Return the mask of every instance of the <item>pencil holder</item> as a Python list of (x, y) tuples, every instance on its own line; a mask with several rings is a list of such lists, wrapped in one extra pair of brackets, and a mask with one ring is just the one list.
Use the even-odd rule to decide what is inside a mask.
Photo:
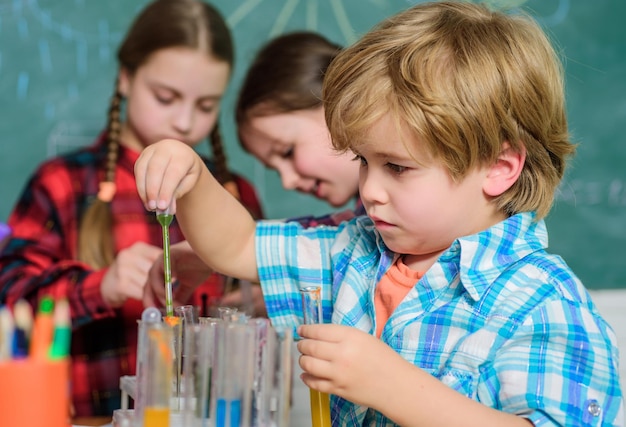
[(41, 427), (69, 427), (69, 364), (67, 360), (59, 360), (55, 361), (26, 359), (22, 359), (0, 362), (0, 426)]

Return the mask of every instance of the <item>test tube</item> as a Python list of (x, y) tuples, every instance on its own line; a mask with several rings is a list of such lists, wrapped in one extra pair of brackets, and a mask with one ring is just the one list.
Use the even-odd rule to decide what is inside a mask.
[(227, 321), (231, 321), (233, 316), (237, 313), (238, 309), (235, 307), (231, 307), (221, 306), (217, 308), (218, 314), (220, 319)]
[(211, 407), (211, 385), (214, 368), (215, 337), (217, 328), (222, 321), (214, 318), (212, 322), (204, 321), (199, 324), (192, 324), (187, 326), (185, 332), (185, 351), (187, 355), (184, 368), (185, 374), (183, 379), (184, 399), (184, 426), (206, 426), (209, 422), (209, 411)]
[(292, 374), (293, 362), (292, 358), (293, 338), (293, 329), (290, 327), (280, 327), (276, 328), (272, 328), (268, 336), (268, 341), (267, 352), (270, 353), (268, 359), (270, 366), (263, 367), (271, 377), (271, 384), (269, 388), (269, 400), (268, 404), (270, 421), (262, 425), (280, 427), (290, 427), (290, 422)]
[(198, 313), (196, 307), (192, 305), (184, 305), (175, 307), (174, 311), (175, 315), (182, 318), (185, 325), (198, 323)]
[(172, 351), (172, 361), (170, 370), (172, 371), (171, 398), (172, 396), (171, 407), (176, 411), (180, 411), (181, 382), (182, 370), (182, 339), (183, 319), (176, 316), (165, 316), (163, 319), (165, 324), (169, 326), (171, 330), (171, 336), (170, 347)]
[(155, 307), (147, 307), (142, 311), (141, 319), (137, 321), (138, 325), (138, 338), (136, 366), (136, 394), (134, 397), (134, 417), (141, 422), (143, 418), (144, 398), (147, 387), (147, 378), (145, 374), (145, 368), (147, 353), (146, 346), (147, 348), (147, 325), (153, 323), (160, 323), (162, 320), (160, 310)]
[(143, 421), (143, 427), (170, 427), (170, 402), (172, 387), (172, 372), (171, 368), (173, 359), (172, 344), (172, 328), (164, 323), (147, 323), (146, 328), (146, 358), (145, 373), (147, 385), (144, 398)]
[(272, 378), (274, 367), (273, 359), (274, 357), (274, 348), (273, 331), (268, 318), (254, 318), (248, 320), (248, 324), (251, 328), (254, 335), (253, 356), (254, 357), (252, 375), (253, 375), (252, 390), (251, 426), (270, 426), (270, 405)]
[(225, 322), (218, 327), (218, 336), (216, 368), (214, 383), (215, 396), (214, 405), (211, 412), (215, 427), (250, 427), (251, 411), (252, 369), (254, 352), (252, 350), (254, 335), (249, 325), (229, 322)]
[(252, 283), (246, 280), (239, 280), (239, 288), (241, 292), (242, 298), (242, 311), (249, 316), (254, 316), (254, 304), (252, 294), (252, 286), (254, 286)]
[(185, 372), (185, 360), (187, 355), (186, 348), (186, 335), (187, 327), (198, 323), (198, 313), (196, 307), (192, 305), (183, 305), (174, 308), (175, 316), (181, 319), (180, 334), (180, 341), (176, 347), (177, 352), (175, 356), (180, 356), (178, 362), (179, 371), (175, 377), (176, 394), (179, 404), (175, 409), (182, 409), (183, 405), (180, 402), (184, 394), (183, 388)]
[[(323, 323), (321, 297), (321, 290), (320, 286), (309, 286), (300, 289), (302, 299), (304, 324), (314, 324)], [(330, 410), (330, 399), (328, 394), (320, 392), (316, 390), (310, 389), (310, 403), (312, 422), (312, 427), (331, 427)]]

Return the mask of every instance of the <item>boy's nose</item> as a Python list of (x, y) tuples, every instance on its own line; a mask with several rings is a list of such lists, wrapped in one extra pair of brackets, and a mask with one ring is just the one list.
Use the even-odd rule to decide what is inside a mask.
[(366, 171), (361, 171), (359, 179), (359, 192), (360, 198), (365, 202), (383, 204), (387, 199), (387, 195), (382, 184), (382, 177), (375, 175), (368, 170)]

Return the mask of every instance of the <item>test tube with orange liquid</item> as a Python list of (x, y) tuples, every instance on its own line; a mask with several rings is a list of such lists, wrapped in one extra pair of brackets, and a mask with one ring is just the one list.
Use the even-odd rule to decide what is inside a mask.
[(147, 382), (143, 413), (143, 427), (170, 427), (170, 400), (172, 393), (172, 365), (173, 361), (172, 340), (172, 328), (165, 323), (148, 323), (146, 334), (146, 364), (145, 371)]
[[(309, 286), (300, 289), (302, 298), (304, 322), (306, 324), (314, 324), (323, 323), (322, 318), (321, 289), (319, 286)], [(331, 427), (330, 408), (330, 402), (329, 395), (310, 388), (310, 405), (312, 421), (312, 427)]]

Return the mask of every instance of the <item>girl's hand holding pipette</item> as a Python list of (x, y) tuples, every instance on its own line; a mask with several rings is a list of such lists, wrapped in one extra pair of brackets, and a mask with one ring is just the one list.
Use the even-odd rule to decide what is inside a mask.
[(162, 253), (161, 248), (142, 242), (138, 242), (119, 252), (113, 263), (107, 270), (103, 277), (100, 290), (104, 301), (113, 308), (119, 307), (129, 298), (141, 300), (143, 296), (143, 289), (147, 279), (150, 268), (155, 261)]
[[(211, 275), (212, 271), (193, 251), (187, 242), (183, 241), (170, 246), (171, 272), (173, 282), (177, 282), (173, 295), (175, 304), (184, 304), (188, 301), (195, 289)], [(148, 274), (148, 280), (144, 289), (143, 302), (145, 307), (152, 306), (165, 306), (164, 260), (161, 255), (153, 264)]]
[(304, 372), (300, 377), (308, 387), (322, 392), (336, 395), (358, 404), (380, 410), (386, 406), (385, 400), (389, 396), (397, 396), (397, 383), (405, 381), (405, 368), (416, 368), (410, 364), (388, 346), (375, 337), (355, 328), (336, 324), (313, 324), (299, 326), (297, 330), (302, 339), (296, 345), (301, 354), (299, 364)]

